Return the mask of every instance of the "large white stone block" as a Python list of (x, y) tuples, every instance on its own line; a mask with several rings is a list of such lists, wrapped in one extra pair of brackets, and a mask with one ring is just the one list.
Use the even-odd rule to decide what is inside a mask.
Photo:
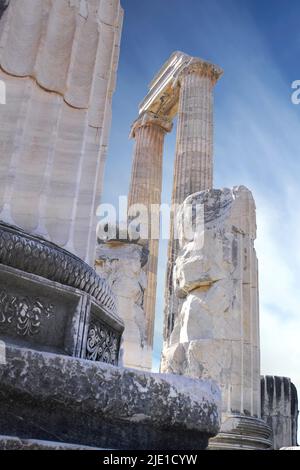
[[(178, 215), (179, 250), (174, 269), (174, 288), (177, 296), (182, 298), (182, 305), (169, 341), (164, 344), (162, 359), (162, 371), (167, 371), (205, 378), (213, 378), (221, 385), (223, 400), (223, 413), (239, 413), (254, 416), (260, 416), (258, 381), (259, 382), (258, 296), (257, 281), (257, 261), (254, 246), (256, 233), (255, 206), (251, 192), (244, 186), (228, 189), (203, 191), (190, 195), (181, 206)], [(186, 233), (182, 227), (183, 216), (188, 204), (192, 204), (194, 217), (202, 211), (196, 211), (196, 206), (202, 207), (203, 224), (197, 226), (195, 234)]]

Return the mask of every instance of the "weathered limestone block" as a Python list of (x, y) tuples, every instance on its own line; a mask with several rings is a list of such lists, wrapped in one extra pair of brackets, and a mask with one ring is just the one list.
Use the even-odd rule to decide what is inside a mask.
[[(255, 206), (251, 192), (242, 186), (231, 189), (213, 190), (202, 191), (189, 196), (182, 205), (178, 213), (179, 252), (174, 269), (174, 291), (182, 300), (182, 306), (169, 339), (165, 341), (162, 355), (161, 370), (165, 372), (179, 373), (189, 376), (214, 379), (221, 385), (222, 394), (223, 426), (232, 415), (260, 418), (260, 372), (257, 261), (254, 245), (256, 235)], [(198, 225), (195, 232), (184, 231), (182, 223), (183, 215), (190, 203), (193, 208), (193, 224), (197, 213), (203, 215), (202, 224)], [(262, 441), (256, 446), (264, 448), (269, 433), (268, 426)], [(259, 427), (266, 428), (265, 424), (259, 420)], [(246, 425), (243, 419), (241, 428)]]
[(53, 354), (7, 347), (7, 365), (0, 365), (0, 435), (15, 436), (22, 440), (43, 440), (111, 449), (132, 449), (171, 450), (186, 449), (194, 450), (206, 448), (209, 437), (215, 435), (219, 431), (220, 391), (215, 382), (196, 379), (136, 371)]
[(147, 262), (148, 256), (148, 250), (136, 243), (117, 241), (109, 241), (107, 242), (98, 244), (96, 252), (96, 270), (99, 275), (106, 280), (115, 296), (117, 309), (125, 325), (122, 344), (122, 358), (124, 366), (147, 370), (151, 370), (152, 362), (152, 348), (148, 341), (147, 332), (147, 320), (144, 307), (144, 295), (147, 279), (146, 274), (143, 268)]
[(18, 0), (11, 0), (0, 21), (0, 78), (6, 84), (6, 105), (0, 107), (1, 126), (0, 133), (1, 150), (0, 175), (0, 219), (20, 227), (32, 234), (38, 234), (75, 254), (93, 266), (96, 238), (96, 209), (101, 195), (103, 174), (111, 116), (111, 102), (116, 78), (123, 13), (119, 0), (48, 0), (26, 0), (26, 6)]
[(0, 450), (103, 450), (98, 448), (88, 446), (69, 444), (61, 442), (33, 439), (21, 439), (17, 437), (1, 435), (0, 438)]
[(298, 414), (298, 402), (297, 391), (294, 385), (289, 378), (274, 376), (266, 376), (261, 378), (261, 401), (262, 417), (272, 429), (273, 441), (273, 449), (277, 450), (283, 447), (292, 447), (297, 446)]

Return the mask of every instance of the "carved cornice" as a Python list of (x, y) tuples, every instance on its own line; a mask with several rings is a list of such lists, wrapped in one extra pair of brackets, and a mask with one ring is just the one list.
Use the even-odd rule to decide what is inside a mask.
[(190, 56), (180, 51), (176, 51), (168, 59), (155, 76), (150, 85), (148, 93), (140, 104), (139, 109), (140, 116), (147, 112), (152, 112), (161, 116), (165, 116), (173, 119), (177, 113), (179, 94), (180, 78), (188, 73), (199, 73), (203, 76), (209, 76), (213, 85), (219, 79), (223, 72), (221, 68), (202, 59)]
[(196, 58), (192, 58), (191, 60), (180, 69), (176, 75), (175, 79), (175, 83), (179, 81), (179, 85), (183, 77), (192, 74), (197, 74), (203, 77), (208, 77), (211, 81), (213, 86), (223, 74), (223, 70), (218, 66), (209, 62), (207, 62), (201, 59)]
[(114, 295), (106, 281), (102, 278), (88, 265), (78, 257), (54, 244), (42, 238), (30, 235), (18, 228), (0, 221), (0, 263), (4, 265), (54, 281), (64, 285), (76, 288), (89, 294), (111, 313), (116, 314), (116, 307)]
[(130, 134), (130, 137), (133, 138), (135, 137), (136, 131), (139, 128), (149, 126), (157, 126), (161, 128), (164, 132), (169, 132), (172, 130), (173, 124), (171, 120), (167, 117), (160, 115), (158, 115), (152, 112), (148, 111), (141, 114), (137, 120), (133, 123)]

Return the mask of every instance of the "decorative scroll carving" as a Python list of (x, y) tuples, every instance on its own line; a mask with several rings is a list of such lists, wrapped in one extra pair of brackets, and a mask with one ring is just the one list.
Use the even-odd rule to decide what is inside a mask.
[(104, 306), (109, 312), (116, 313), (115, 299), (107, 282), (102, 278), (88, 265), (79, 258), (54, 244), (39, 237), (30, 235), (18, 228), (2, 222), (0, 222), (0, 263), (26, 272), (31, 273), (62, 284), (76, 288), (90, 294)]
[(131, 130), (130, 137), (135, 137), (136, 130), (141, 127), (153, 125), (157, 126), (164, 130), (165, 132), (169, 132), (171, 131), (173, 126), (172, 122), (169, 118), (162, 115), (159, 115), (154, 113), (150, 111), (146, 112), (145, 112), (141, 115), (139, 117), (133, 124)]
[(50, 303), (47, 303), (37, 298), (32, 300), (28, 297), (22, 297), (9, 293), (5, 290), (0, 291), (0, 329), (2, 325), (12, 325), (19, 336), (32, 336), (39, 333), (43, 322), (43, 318), (48, 319), (54, 314), (54, 305)]
[(95, 361), (99, 361), (107, 363), (114, 365), (118, 365), (118, 356), (120, 339), (120, 335), (110, 327), (97, 319), (93, 318), (90, 325), (87, 340), (86, 359)]
[(219, 67), (215, 65), (197, 58), (193, 58), (190, 62), (184, 65), (179, 71), (177, 76), (175, 80), (181, 80), (186, 74), (196, 73), (204, 77), (204, 76), (210, 78), (210, 79), (214, 85), (223, 74), (223, 70)]

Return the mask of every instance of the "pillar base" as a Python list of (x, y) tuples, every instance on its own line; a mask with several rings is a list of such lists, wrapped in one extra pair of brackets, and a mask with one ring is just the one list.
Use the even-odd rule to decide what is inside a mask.
[(118, 364), (121, 337), (124, 329), (123, 321), (118, 315), (114, 296), (107, 282), (102, 278), (88, 265), (79, 258), (58, 246), (39, 237), (32, 236), (19, 228), (0, 222), (0, 345), (11, 345), (83, 358), (94, 361), (103, 361), (114, 365)]
[(222, 424), (220, 433), (215, 437), (209, 440), (208, 450), (214, 450), (272, 450), (271, 429), (263, 420), (252, 417), (237, 415), (231, 415)]
[(104, 449), (134, 450), (201, 450), (207, 447), (209, 437), (216, 435), (219, 429), (220, 390), (213, 381), (176, 376), (149, 373), (112, 366), (101, 362), (97, 362), (23, 348), (6, 346), (6, 364), (0, 364), (0, 449), (33, 448), (52, 448), (74, 446), (81, 448), (86, 446)]

